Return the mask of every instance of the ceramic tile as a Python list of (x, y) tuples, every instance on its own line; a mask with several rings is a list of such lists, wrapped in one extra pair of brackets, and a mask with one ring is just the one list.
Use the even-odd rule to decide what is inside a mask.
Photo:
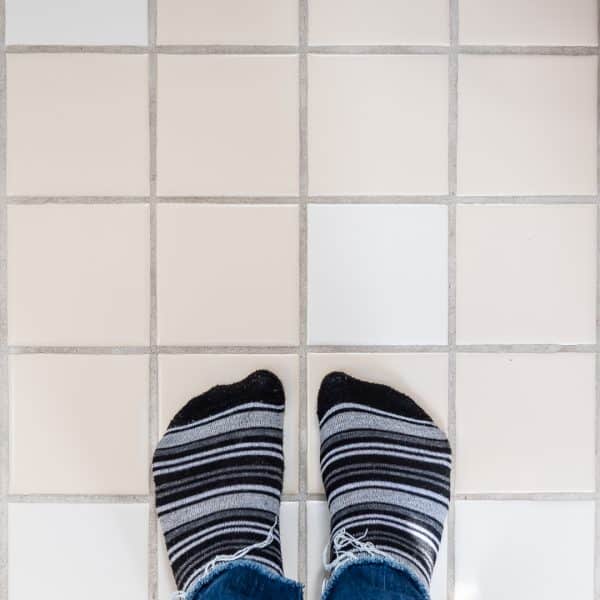
[(90, 54), (28, 54), (7, 55), (7, 193), (13, 195), (77, 196), (96, 195), (143, 195), (148, 193), (148, 104), (147, 57), (142, 55)]
[(526, 195), (595, 194), (596, 188), (597, 56), (489, 56), (462, 55), (459, 60), (458, 144), (457, 173), (459, 195)]
[(528, 600), (532, 598), (543, 598), (547, 600), (560, 600), (567, 598), (590, 600), (594, 597), (593, 587), (594, 559), (594, 502), (463, 501), (456, 504), (456, 577), (455, 598), (462, 600), (505, 600), (508, 588), (512, 600)]
[(516, 205), (488, 206), (461, 206), (457, 207), (456, 236), (457, 288), (457, 342), (463, 344), (490, 343), (594, 343), (596, 315), (596, 208), (591, 205)]
[(298, 356), (292, 355), (229, 354), (231, 355), (161, 355), (159, 359), (159, 418), (160, 433), (166, 431), (170, 420), (187, 401), (216, 385), (231, 383), (242, 379), (255, 370), (268, 369), (274, 372), (281, 380), (285, 391), (286, 403), (284, 422), (284, 452), (285, 460), (284, 493), (296, 493), (298, 489), (298, 437), (299, 417)]
[(372, 345), (395, 344), (445, 344), (447, 339), (447, 208), (442, 206), (393, 205), (311, 205), (308, 210), (308, 335), (310, 344), (353, 344)]
[(445, 56), (411, 56), (391, 55), (373, 56), (309, 55), (308, 135), (309, 191), (313, 195), (443, 194), (447, 192), (447, 133), (448, 129), (447, 60)]
[(596, 45), (598, 40), (597, 33), (597, 3), (593, 0), (459, 0), (459, 27), (461, 44), (550, 45)]
[(294, 206), (162, 205), (158, 209), (158, 331), (160, 344), (219, 345), (277, 345), (296, 344), (298, 337), (298, 209)]
[(41, 206), (10, 206), (8, 210), (8, 295), (9, 343), (20, 345), (145, 345), (148, 341), (149, 302), (149, 218), (147, 205), (45, 205)]
[(192, 0), (158, 0), (157, 38), (160, 44), (219, 44), (296, 45), (298, 40), (298, 9), (297, 2), (290, 0), (254, 0), (250, 3), (239, 0), (204, 0), (200, 2)]
[(92, 45), (147, 45), (147, 0), (87, 0), (83, 3), (79, 0), (53, 0), (51, 6), (43, 0), (6, 0), (6, 44), (63, 45), (77, 44)]
[(426, 0), (417, 4), (398, 2), (391, 0), (380, 0), (376, 4), (363, 0), (310, 0), (308, 13), (309, 17), (309, 35), (311, 44), (338, 45), (348, 44), (352, 45), (363, 44), (367, 45), (388, 44), (448, 44), (448, 3), (441, 0)]
[(8, 600), (29, 600), (36, 598), (79, 600), (84, 592), (87, 600), (105, 600), (109, 598), (126, 598), (132, 600), (146, 600), (148, 587), (147, 558), (148, 505), (144, 504), (9, 504), (8, 513), (9, 531), (8, 544), (10, 558), (8, 568), (9, 585)]
[(296, 56), (195, 55), (191, 56), (160, 55), (158, 59), (157, 170), (157, 188), (160, 195), (176, 196), (195, 195), (206, 196), (293, 195), (298, 193), (298, 65)]
[(456, 477), (457, 490), (461, 493), (488, 492), (561, 492), (594, 490), (595, 432), (595, 360), (593, 354), (459, 354), (457, 358), (456, 409), (457, 420)]

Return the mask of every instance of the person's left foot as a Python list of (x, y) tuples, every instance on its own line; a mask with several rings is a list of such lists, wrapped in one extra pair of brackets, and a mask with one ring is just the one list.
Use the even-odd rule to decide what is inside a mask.
[(187, 591), (214, 566), (231, 558), (241, 558), (258, 562), (281, 575), (282, 567), (278, 521), (284, 464), (282, 442), (283, 428), (284, 394), (280, 380), (270, 371), (257, 371), (238, 383), (215, 387), (188, 402), (174, 417), (155, 451), (152, 466), (156, 490), (156, 508), (166, 541), (169, 558), (179, 590)]

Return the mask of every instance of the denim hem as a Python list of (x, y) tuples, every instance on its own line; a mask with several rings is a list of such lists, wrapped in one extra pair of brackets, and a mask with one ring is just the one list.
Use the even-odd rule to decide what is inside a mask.
[(341, 576), (349, 567), (357, 565), (385, 565), (390, 567), (409, 577), (423, 595), (423, 600), (430, 600), (429, 586), (424, 580), (416, 576), (412, 569), (395, 559), (383, 557), (359, 557), (355, 559), (351, 559), (344, 563), (334, 570), (331, 576), (327, 581), (321, 596), (321, 600), (328, 600), (333, 591), (333, 589)]
[(187, 600), (196, 600), (196, 596), (222, 573), (230, 569), (237, 567), (245, 567), (255, 571), (263, 576), (292, 586), (297, 590), (303, 588), (302, 584), (290, 579), (259, 563), (251, 560), (238, 559), (217, 566), (213, 569), (205, 576), (193, 581), (186, 591), (186, 596)]

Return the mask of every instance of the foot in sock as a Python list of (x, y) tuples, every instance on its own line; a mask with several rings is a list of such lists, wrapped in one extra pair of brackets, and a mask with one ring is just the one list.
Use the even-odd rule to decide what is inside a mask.
[(360, 381), (338, 371), (325, 376), (319, 391), (318, 403), (321, 443), (321, 469), (331, 517), (331, 560), (334, 565), (340, 564), (350, 557), (387, 556), (407, 569), (423, 586), (428, 587), (438, 551), (449, 506), (451, 463), (451, 451), (445, 434), (435, 426), (430, 417), (407, 396), (387, 386)]
[(282, 446), (284, 395), (281, 383), (275, 375), (267, 371), (257, 371), (238, 383), (218, 386), (191, 400), (175, 415), (155, 452), (152, 465), (156, 491), (156, 508), (165, 538), (169, 558), (179, 590), (187, 591), (214, 566), (232, 557), (255, 561), (282, 575), (282, 568), (278, 522), (284, 462)]

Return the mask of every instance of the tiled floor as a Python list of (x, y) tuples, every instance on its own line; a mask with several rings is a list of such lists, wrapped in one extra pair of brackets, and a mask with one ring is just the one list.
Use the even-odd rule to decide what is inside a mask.
[(322, 575), (320, 561), (329, 528), (318, 464), (318, 430), (313, 408), (322, 376), (334, 368), (393, 385), (416, 398), (448, 433), (455, 449), (456, 464), (452, 510), (433, 585), (432, 600), (600, 600), (600, 567), (598, 401), (600, 391), (598, 207), (598, 4), (596, 0), (379, 0), (4, 0), (5, 40), (0, 45), (0, 441), (0, 600), (167, 599), (173, 586), (153, 510), (149, 474), (150, 453), (172, 413), (191, 396), (265, 366), (280, 375), (287, 393), (284, 500), (281, 519), (286, 573), (305, 582), (307, 600), (318, 599)]

